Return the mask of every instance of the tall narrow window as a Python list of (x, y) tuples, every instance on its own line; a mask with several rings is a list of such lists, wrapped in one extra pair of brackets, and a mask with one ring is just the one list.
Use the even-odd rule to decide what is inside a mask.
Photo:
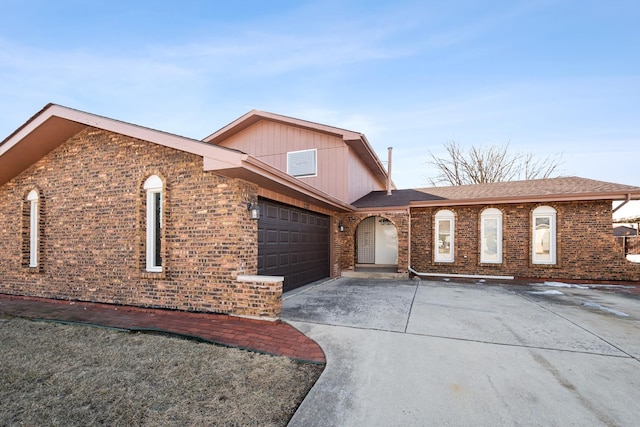
[(532, 227), (532, 262), (535, 264), (556, 264), (556, 210), (548, 206), (540, 206), (534, 210), (532, 218), (533, 222)]
[(38, 229), (39, 227), (39, 196), (37, 191), (33, 190), (27, 195), (27, 202), (28, 200), (30, 205), (29, 216), (29, 267), (38, 267), (39, 237)]
[(502, 213), (499, 209), (489, 208), (483, 211), (481, 215), (481, 263), (502, 263)]
[(455, 214), (449, 210), (440, 210), (435, 217), (435, 240), (434, 244), (435, 262), (454, 262), (454, 232)]
[(146, 270), (150, 272), (162, 272), (162, 224), (163, 184), (161, 179), (157, 175), (153, 175), (145, 181), (144, 188), (146, 191)]

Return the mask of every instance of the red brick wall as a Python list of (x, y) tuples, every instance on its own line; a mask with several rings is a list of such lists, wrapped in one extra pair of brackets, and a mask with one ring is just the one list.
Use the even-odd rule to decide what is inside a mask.
[[(238, 274), (257, 274), (257, 222), (248, 219), (247, 202), (257, 199), (257, 187), (244, 181), (232, 180), (202, 170), (202, 159), (194, 155), (116, 134), (89, 128), (71, 138), (0, 189), (0, 285), (1, 293), (202, 311), (229, 312), (231, 308), (225, 297), (231, 288), (237, 289), (235, 279)], [(142, 183), (154, 173), (164, 180), (163, 273), (145, 273), (145, 193)], [(41, 207), (40, 265), (38, 269), (28, 269), (28, 247), (28, 216), (25, 210), (26, 196), (33, 188), (39, 192)]]
[[(434, 216), (439, 208), (413, 208), (411, 214), (411, 267), (420, 272), (447, 274), (504, 275), (528, 278), (546, 278), (572, 280), (611, 280), (640, 281), (640, 264), (631, 263), (625, 259), (620, 245), (616, 244), (612, 229), (611, 201), (593, 201), (589, 202), (566, 202), (548, 204), (557, 210), (557, 265), (539, 265), (531, 263), (531, 215), (537, 204), (458, 207), (447, 208), (456, 213), (454, 263), (434, 263), (433, 258), (433, 240)], [(480, 214), (485, 207), (494, 207), (503, 211), (503, 263), (496, 265), (480, 264)]]

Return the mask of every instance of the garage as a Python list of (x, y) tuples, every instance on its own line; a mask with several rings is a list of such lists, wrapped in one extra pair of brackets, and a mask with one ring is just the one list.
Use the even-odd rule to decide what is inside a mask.
[(312, 282), (329, 276), (329, 225), (330, 221), (328, 216), (265, 199), (259, 199), (261, 215), (258, 224), (258, 274), (284, 276), (283, 290), (288, 291)]

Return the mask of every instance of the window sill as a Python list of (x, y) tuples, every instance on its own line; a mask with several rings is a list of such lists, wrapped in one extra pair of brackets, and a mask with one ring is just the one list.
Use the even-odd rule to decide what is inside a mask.
[(166, 279), (166, 271), (162, 270), (164, 271), (157, 272), (153, 272), (145, 271), (141, 272), (141, 278), (148, 279), (154, 279), (159, 280)]

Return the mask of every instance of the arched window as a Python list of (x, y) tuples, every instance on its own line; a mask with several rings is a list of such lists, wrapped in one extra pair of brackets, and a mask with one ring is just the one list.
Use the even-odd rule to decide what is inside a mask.
[(27, 200), (30, 204), (29, 211), (29, 267), (38, 267), (39, 241), (39, 195), (37, 191), (33, 190), (27, 195)]
[(503, 214), (499, 209), (493, 208), (488, 208), (483, 211), (481, 215), (481, 263), (502, 263), (502, 222)]
[(454, 247), (455, 213), (449, 210), (441, 210), (436, 213), (435, 220), (434, 245), (434, 258), (436, 262), (454, 262)]
[(162, 229), (163, 181), (156, 175), (152, 175), (144, 182), (144, 188), (146, 191), (146, 270), (149, 272), (162, 272)]
[(533, 210), (532, 221), (532, 262), (535, 264), (556, 264), (556, 210), (548, 206), (540, 206)]

